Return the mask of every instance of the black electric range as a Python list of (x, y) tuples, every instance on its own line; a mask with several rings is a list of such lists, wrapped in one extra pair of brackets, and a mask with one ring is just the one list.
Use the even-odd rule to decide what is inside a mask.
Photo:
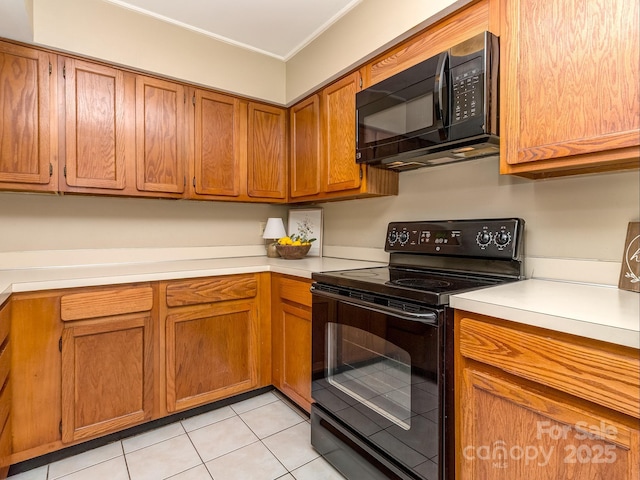
[(390, 222), (385, 239), (385, 250), (391, 254), (388, 266), (317, 273), (313, 274), (312, 335), (312, 445), (348, 479), (384, 479), (449, 480), (455, 478), (453, 448), (454, 417), (453, 402), (453, 316), (448, 297), (455, 294), (524, 279), (522, 256), (524, 221), (518, 218), (501, 219), (403, 222)]

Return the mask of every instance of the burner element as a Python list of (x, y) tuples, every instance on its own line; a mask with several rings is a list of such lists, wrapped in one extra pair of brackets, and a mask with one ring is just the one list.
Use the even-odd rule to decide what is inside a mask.
[(452, 284), (446, 281), (430, 279), (418, 278), (401, 278), (389, 282), (390, 284), (402, 287), (413, 288), (422, 290), (426, 290), (436, 288), (443, 288), (450, 287)]

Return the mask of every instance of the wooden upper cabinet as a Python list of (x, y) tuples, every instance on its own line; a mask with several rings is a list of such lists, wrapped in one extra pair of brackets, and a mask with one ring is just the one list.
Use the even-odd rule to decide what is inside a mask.
[(194, 129), (195, 133), (194, 166), (193, 187), (197, 195), (217, 195), (237, 197), (241, 194), (240, 186), (242, 171), (241, 164), (244, 153), (244, 143), (242, 138), (241, 127), (242, 106), (238, 98), (198, 89), (194, 91), (195, 116)]
[[(122, 70), (70, 58), (59, 57), (59, 69), (64, 72), (62, 80), (63, 84), (65, 111), (63, 157), (64, 168), (63, 175), (66, 179), (66, 185), (72, 187), (86, 187), (113, 190), (123, 190), (126, 185), (125, 174), (126, 170), (125, 161), (129, 158), (133, 159), (133, 143), (126, 138), (128, 130), (125, 121), (126, 110), (125, 95), (125, 74)], [(64, 182), (60, 182), (61, 190), (66, 190)], [(132, 161), (131, 167), (136, 168)]]
[(321, 154), (320, 138), (321, 134), (320, 123), (320, 96), (315, 94), (290, 108), (290, 146), (291, 150), (290, 167), (290, 195), (293, 199), (304, 196), (320, 194)]
[(287, 194), (287, 176), (286, 109), (250, 102), (248, 106), (248, 130), (247, 165), (247, 195), (252, 198), (285, 199)]
[(57, 167), (55, 151), (57, 119), (55, 105), (56, 72), (55, 55), (45, 52), (0, 41), (0, 188), (18, 190), (53, 191), (57, 189), (57, 175), (52, 175)]
[(638, 19), (640, 12), (638, 0), (595, 0), (587, 2), (576, 0), (524, 0), (512, 1), (503, 0), (501, 4), (501, 172), (534, 177), (591, 171), (637, 167), (640, 154), (640, 83), (639, 79), (640, 37)]
[(361, 181), (361, 166), (355, 162), (355, 134), (356, 128), (355, 105), (355, 96), (360, 87), (360, 72), (355, 72), (325, 88), (322, 92), (322, 118), (324, 138), (324, 171), (322, 177), (324, 190), (328, 192), (355, 189), (360, 187)]
[(183, 85), (176, 83), (139, 75), (136, 78), (136, 145), (137, 187), (140, 191), (173, 193), (180, 197), (186, 188), (185, 166), (186, 162), (185, 93)]

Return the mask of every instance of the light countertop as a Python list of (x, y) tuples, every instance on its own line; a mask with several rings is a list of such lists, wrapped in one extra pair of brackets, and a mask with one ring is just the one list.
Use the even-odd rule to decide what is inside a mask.
[(450, 305), (455, 308), (539, 327), (640, 349), (640, 295), (634, 292), (626, 291), (610, 286), (591, 285), (557, 281), (531, 279), (450, 296)]
[[(613, 287), (547, 280), (531, 279), (450, 296), (450, 304), (454, 308), (631, 347), (640, 349), (640, 295)], [(60, 265), (23, 268), (0, 269), (0, 304), (4, 302), (12, 292), (25, 292), (89, 286), (93, 286), (259, 272), (273, 272), (308, 278), (315, 272), (382, 266), (386, 263), (328, 257), (308, 257), (298, 260), (273, 259), (262, 255), (196, 259), (181, 259), (165, 261), (132, 261), (95, 264)]]
[(133, 262), (85, 265), (35, 267), (20, 269), (0, 270), (0, 305), (12, 292), (25, 292), (77, 287), (109, 285), (127, 283), (248, 273), (271, 271), (310, 279), (313, 272), (372, 267), (387, 265), (383, 263), (325, 257), (307, 257), (297, 260), (274, 259), (262, 256), (239, 257), (145, 262), (137, 263)]

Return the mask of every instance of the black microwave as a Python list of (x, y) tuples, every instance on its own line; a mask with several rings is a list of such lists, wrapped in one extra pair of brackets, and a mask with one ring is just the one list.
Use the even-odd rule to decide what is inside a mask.
[(489, 32), (483, 32), (441, 53), (357, 93), (356, 102), (357, 133), (356, 138), (356, 162), (401, 171), (499, 154), (499, 105), (498, 101), (499, 39)]

